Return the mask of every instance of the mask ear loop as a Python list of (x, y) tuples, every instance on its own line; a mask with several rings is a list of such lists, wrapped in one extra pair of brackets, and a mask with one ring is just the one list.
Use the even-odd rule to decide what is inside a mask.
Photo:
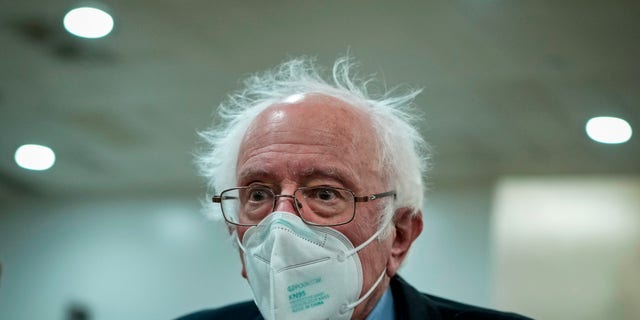
[(340, 252), (337, 257), (338, 261), (342, 262), (343, 261), (348, 257), (349, 257), (355, 254), (365, 247), (378, 237), (383, 231), (387, 226), (384, 226), (376, 231), (373, 235), (358, 246), (353, 249), (350, 250), (345, 252)]
[(346, 304), (341, 305), (340, 310), (339, 309), (340, 314), (344, 314), (350, 310), (354, 308), (361, 303), (367, 298), (371, 295), (374, 290), (380, 283), (384, 277), (385, 274), (387, 269), (385, 268), (379, 277), (376, 281), (366, 293), (360, 298), (356, 301), (352, 303)]
[[(341, 305), (339, 312), (341, 314), (345, 314), (350, 310), (354, 308), (368, 298), (378, 286), (383, 279), (386, 273), (386, 266), (376, 281), (369, 289), (365, 294), (356, 301), (348, 304)], [(338, 261), (344, 261), (348, 257), (356, 253), (365, 247), (378, 237), (386, 228), (386, 223), (385, 226), (379, 229), (368, 239), (358, 246), (353, 249), (346, 252), (343, 252), (338, 255)]]
[(236, 241), (238, 245), (243, 252), (246, 252), (246, 250), (239, 238), (237, 231), (238, 230), (234, 230), (232, 233), (232, 237), (235, 238)]

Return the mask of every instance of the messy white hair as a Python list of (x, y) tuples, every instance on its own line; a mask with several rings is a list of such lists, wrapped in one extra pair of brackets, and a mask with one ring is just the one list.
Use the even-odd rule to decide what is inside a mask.
[[(400, 94), (395, 94), (400, 89), (386, 90), (375, 97), (369, 94), (368, 89), (375, 82), (374, 78), (358, 79), (351, 72), (353, 61), (348, 57), (338, 58), (334, 64), (330, 81), (324, 79), (315, 63), (314, 59), (304, 57), (290, 60), (269, 71), (251, 76), (244, 81), (245, 88), (230, 95), (227, 100), (219, 105), (218, 114), (221, 122), (200, 133), (205, 146), (197, 157), (200, 174), (206, 179), (211, 192), (217, 192), (236, 186), (236, 164), (241, 142), (248, 127), (263, 110), (275, 104), (308, 94), (319, 94), (333, 97), (341, 100), (369, 115), (369, 119), (376, 135), (378, 163), (382, 180), (387, 182), (389, 188), (397, 191), (397, 201), (381, 199), (381, 208), (380, 224), (386, 226), (391, 221), (396, 208), (409, 207), (415, 215), (421, 209), (423, 200), (423, 178), (428, 168), (428, 146), (412, 123), (416, 119), (411, 111), (413, 100), (422, 90), (409, 89)], [(206, 214), (215, 217), (220, 217), (219, 208), (208, 201), (205, 207)]]

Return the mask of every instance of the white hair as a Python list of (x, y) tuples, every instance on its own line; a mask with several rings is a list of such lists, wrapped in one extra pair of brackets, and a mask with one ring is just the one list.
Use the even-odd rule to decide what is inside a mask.
[[(424, 188), (423, 177), (428, 168), (428, 146), (412, 123), (415, 119), (412, 110), (412, 101), (422, 90), (408, 90), (404, 93), (395, 95), (398, 89), (386, 90), (375, 97), (369, 94), (368, 87), (375, 82), (373, 78), (358, 79), (350, 72), (354, 62), (348, 57), (339, 58), (334, 64), (330, 81), (326, 81), (321, 75), (313, 59), (304, 57), (290, 60), (269, 71), (251, 76), (244, 81), (245, 88), (230, 95), (227, 100), (219, 105), (218, 112), (221, 122), (200, 133), (206, 146), (196, 158), (201, 174), (207, 181), (210, 191), (217, 192), (236, 186), (236, 163), (241, 142), (248, 127), (263, 110), (275, 104), (308, 94), (317, 94), (329, 96), (339, 99), (358, 109), (362, 110), (368, 115), (376, 135), (378, 158), (382, 179), (387, 182), (389, 188), (397, 191), (397, 201), (382, 200), (380, 224), (385, 226), (392, 220), (395, 209), (403, 207), (411, 208), (413, 213), (418, 213), (422, 206)], [(219, 208), (207, 200), (206, 213), (211, 216), (220, 217)]]

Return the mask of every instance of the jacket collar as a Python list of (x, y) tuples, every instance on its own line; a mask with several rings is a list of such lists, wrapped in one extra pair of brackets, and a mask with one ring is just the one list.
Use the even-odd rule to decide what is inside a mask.
[(441, 316), (429, 298), (415, 289), (399, 276), (395, 275), (390, 281), (390, 285), (394, 299), (396, 316), (398, 320), (422, 320), (426, 319), (433, 320), (441, 320)]

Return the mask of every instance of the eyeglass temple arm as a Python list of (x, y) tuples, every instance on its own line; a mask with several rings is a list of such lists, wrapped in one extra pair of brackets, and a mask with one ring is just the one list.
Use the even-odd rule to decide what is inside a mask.
[(212, 202), (217, 203), (221, 203), (222, 200), (231, 199), (238, 199), (238, 197), (228, 196), (213, 196), (212, 198)]
[(375, 200), (379, 198), (390, 196), (393, 196), (396, 200), (397, 196), (395, 189), (394, 191), (390, 191), (382, 193), (367, 195), (369, 196), (354, 197), (354, 201), (357, 202), (366, 202)]

